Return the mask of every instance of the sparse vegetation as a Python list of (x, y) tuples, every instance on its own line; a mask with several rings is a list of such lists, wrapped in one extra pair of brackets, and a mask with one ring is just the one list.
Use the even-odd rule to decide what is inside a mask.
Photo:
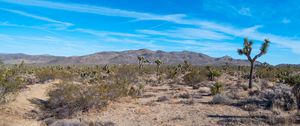
[(23, 64), (19, 64), (21, 65), (16, 65), (12, 67), (8, 67), (2, 68), (0, 70), (0, 104), (6, 102), (7, 95), (18, 92), (22, 87), (23, 86), (24, 78), (22, 77), (22, 73), (23, 74), (21, 70), (23, 66)]
[[(203, 115), (203, 110), (206, 114), (214, 112), (214, 106), (219, 110), (232, 115), (237, 113), (248, 118), (232, 120), (222, 120), (218, 123), (231, 124), (259, 124), (263, 125), (284, 124), (296, 124), (296, 120), (290, 120), (298, 117), (292, 115), (296, 109), (296, 105), (300, 110), (300, 82), (299, 78), (300, 67), (294, 66), (273, 66), (266, 63), (257, 65), (253, 78), (255, 83), (253, 90), (249, 93), (247, 90), (247, 80), (251, 77), (246, 73), (251, 70), (252, 66), (237, 66), (226, 64), (222, 66), (193, 66), (187, 61), (177, 65), (163, 64), (162, 60), (156, 60), (150, 61), (140, 56), (138, 64), (122, 64), (92, 65), (45, 66), (27, 65), (23, 63), (19, 65), (2, 65), (0, 68), (0, 93), (1, 102), (5, 101), (9, 95), (19, 92), (26, 87), (41, 85), (52, 84), (51, 88), (47, 89), (49, 98), (41, 100), (36, 100), (40, 108), (38, 112), (29, 112), (29, 114), (35, 113), (34, 117), (46, 122), (50, 118), (58, 119), (75, 118), (79, 116), (91, 113), (106, 113), (117, 112), (121, 110), (133, 114), (148, 113), (150, 109), (158, 109), (153, 107), (179, 107), (181, 112), (187, 110), (187, 105), (201, 108), (201, 111), (191, 114), (191, 116)], [(173, 112), (163, 110), (164, 113), (173, 114)], [(30, 79), (37, 79), (37, 81), (31, 81), (28, 83)], [(193, 120), (187, 116), (183, 119)], [(144, 64), (152, 62), (152, 64)], [(144, 107), (147, 109), (139, 109)], [(31, 102), (35, 100), (30, 99)], [(282, 119), (278, 121), (275, 119)], [(246, 111), (249, 115), (245, 114)]]

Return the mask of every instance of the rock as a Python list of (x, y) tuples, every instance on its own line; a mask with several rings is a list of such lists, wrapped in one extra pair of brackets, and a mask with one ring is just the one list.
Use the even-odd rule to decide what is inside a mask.
[(158, 102), (163, 102), (169, 100), (166, 96), (162, 96), (158, 98), (157, 101)]
[(199, 92), (202, 93), (207, 93), (207, 94), (211, 93), (210, 88), (208, 87), (201, 87), (200, 89), (199, 87)]
[(200, 88), (200, 84), (196, 84), (192, 85), (192, 87), (195, 91), (195, 89), (199, 89)]
[(229, 104), (233, 103), (233, 100), (226, 96), (227, 95), (220, 94), (218, 94), (214, 96), (211, 102), (211, 103), (216, 104)]
[(47, 125), (47, 126), (52, 124), (57, 121), (56, 120), (54, 117), (49, 117), (51, 118), (47, 118), (42, 121)]
[(183, 93), (178, 95), (179, 98), (188, 99), (191, 97), (189, 93)]

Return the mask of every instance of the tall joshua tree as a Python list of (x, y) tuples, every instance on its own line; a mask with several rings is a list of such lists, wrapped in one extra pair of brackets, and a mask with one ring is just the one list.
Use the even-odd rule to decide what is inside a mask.
[(157, 73), (159, 73), (159, 69), (161, 64), (162, 64), (164, 63), (160, 60), (156, 60), (154, 61), (157, 66)]
[(270, 42), (268, 39), (265, 39), (263, 44), (262, 45), (260, 49), (260, 53), (256, 55), (253, 57), (251, 57), (251, 56), (253, 41), (251, 40), (249, 41), (246, 37), (244, 40), (244, 45), (243, 49), (238, 49), (237, 51), (239, 55), (245, 55), (250, 63), (251, 66), (249, 80), (249, 87), (251, 90), (252, 86), (252, 82), (253, 74), (254, 64), (257, 59), (263, 55), (267, 53), (267, 50), (269, 46)]

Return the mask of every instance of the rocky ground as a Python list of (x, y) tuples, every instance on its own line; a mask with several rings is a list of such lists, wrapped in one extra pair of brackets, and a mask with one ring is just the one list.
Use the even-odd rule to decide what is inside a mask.
[[(154, 78), (150, 83), (145, 86), (143, 95), (137, 98), (131, 98), (127, 97), (111, 102), (104, 110), (93, 110), (87, 113), (80, 113), (76, 116), (72, 117), (72, 119), (58, 120), (50, 118), (42, 120), (38, 120), (34, 115), (38, 115), (41, 111), (37, 103), (47, 100), (47, 91), (56, 82), (52, 82), (44, 84), (39, 84), (29, 85), (18, 94), (15, 100), (1, 107), (0, 114), (0, 126), (37, 126), (42, 125), (61, 126), (69, 124), (88, 125), (105, 125), (109, 126), (113, 125), (120, 126), (195, 126), (222, 125), (271, 125), (263, 120), (263, 115), (269, 115), (274, 113), (274, 111), (261, 109), (254, 111), (249, 111), (233, 105), (223, 104), (212, 104), (213, 98), (210, 94), (210, 87), (201, 85), (196, 88), (188, 85), (178, 83), (174, 83), (167, 81), (158, 84)], [(234, 87), (238, 82), (237, 78), (229, 77), (221, 77), (224, 84), (225, 88)], [(276, 115), (291, 115), (296, 111), (291, 111), (289, 112), (280, 112)], [(242, 91), (237, 93), (242, 97), (247, 95), (247, 91)], [(234, 90), (227, 90), (223, 93), (227, 93)], [(207, 82), (206, 86), (214, 82)], [(269, 89), (273, 86), (271, 83)], [(243, 83), (244, 79), (240, 82)]]

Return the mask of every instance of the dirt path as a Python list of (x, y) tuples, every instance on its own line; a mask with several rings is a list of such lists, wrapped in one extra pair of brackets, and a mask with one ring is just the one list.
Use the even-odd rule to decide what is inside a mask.
[(3, 126), (40, 126), (40, 122), (30, 118), (31, 117), (27, 114), (33, 111), (38, 111), (38, 107), (34, 104), (30, 102), (30, 100), (35, 99), (47, 100), (47, 94), (46, 96), (47, 89), (54, 83), (47, 83), (45, 84), (39, 84), (29, 85), (19, 93), (15, 100), (1, 107), (0, 114), (0, 125)]

